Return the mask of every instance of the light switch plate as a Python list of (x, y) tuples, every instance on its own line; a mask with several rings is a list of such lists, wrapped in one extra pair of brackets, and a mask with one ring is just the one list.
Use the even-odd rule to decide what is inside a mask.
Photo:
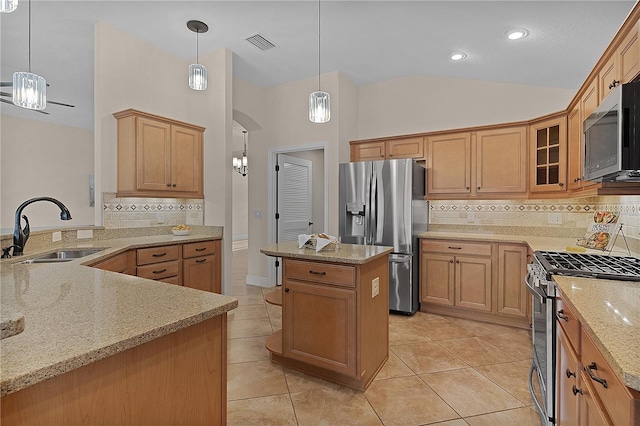
[(378, 295), (380, 290), (379, 287), (379, 277), (376, 277), (376, 278), (372, 280), (372, 296), (370, 297), (374, 298)]
[(561, 225), (562, 223), (562, 214), (560, 213), (548, 213), (548, 223), (550, 224), (554, 224)]

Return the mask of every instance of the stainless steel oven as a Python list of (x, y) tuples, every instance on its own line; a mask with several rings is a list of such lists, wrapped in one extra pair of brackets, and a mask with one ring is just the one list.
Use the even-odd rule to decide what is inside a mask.
[(530, 391), (541, 418), (541, 424), (546, 426), (555, 424), (555, 407), (556, 333), (556, 287), (552, 275), (565, 275), (618, 280), (640, 281), (640, 258), (558, 252), (535, 251), (532, 263), (527, 266), (528, 271), (524, 282), (532, 296), (532, 338), (533, 350), (529, 381)]

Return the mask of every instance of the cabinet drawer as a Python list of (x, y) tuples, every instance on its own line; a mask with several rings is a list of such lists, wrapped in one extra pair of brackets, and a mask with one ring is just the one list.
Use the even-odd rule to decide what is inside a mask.
[(183, 258), (188, 258), (200, 256), (211, 255), (216, 254), (217, 241), (203, 241), (205, 242), (200, 242), (185, 244), (183, 246)]
[(453, 240), (449, 241), (443, 240), (434, 240), (424, 239), (422, 242), (422, 248), (423, 252), (437, 252), (446, 253), (454, 255), (459, 254), (485, 256), (491, 256), (491, 244), (468, 242), (462, 242)]
[(307, 281), (312, 281), (350, 287), (355, 287), (355, 268), (351, 266), (345, 266), (285, 259), (284, 267), (286, 279), (302, 280)]
[(589, 371), (595, 376), (606, 381), (607, 388), (592, 377), (588, 379), (605, 407), (614, 424), (619, 425), (630, 425), (639, 419), (632, 419), (633, 407), (633, 400), (626, 388), (619, 380), (585, 331), (581, 329), (581, 337), (582, 353), (581, 358), (584, 370), (587, 376), (590, 376)]
[(556, 315), (557, 322), (558, 322), (566, 334), (571, 345), (578, 355), (580, 355), (580, 322), (566, 304), (561, 298), (557, 298)]
[(180, 245), (171, 245), (169, 246), (163, 246), (141, 249), (137, 249), (137, 265), (143, 265), (170, 261), (179, 259), (180, 255)]
[(157, 280), (165, 278), (179, 275), (180, 268), (179, 267), (179, 261), (174, 261), (151, 264), (137, 267), (137, 276), (139, 277)]
[(171, 276), (173, 277), (169, 277), (156, 280), (159, 281), (171, 284), (177, 285), (181, 285), (180, 282), (180, 277), (178, 276)]

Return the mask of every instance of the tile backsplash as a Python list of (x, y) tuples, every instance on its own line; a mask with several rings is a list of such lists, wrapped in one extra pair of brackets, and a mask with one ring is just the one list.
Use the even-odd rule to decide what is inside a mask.
[(114, 193), (103, 193), (103, 226), (108, 229), (121, 228), (128, 228), (183, 224), (204, 225), (204, 200), (200, 199), (147, 198), (117, 198)]
[[(591, 221), (596, 210), (608, 210), (617, 212), (619, 216), (619, 223), (622, 223), (625, 236), (640, 239), (640, 196), (601, 196), (569, 199), (521, 200), (440, 200), (430, 201), (430, 224), (437, 225), (462, 225), (489, 226), (493, 228), (502, 227), (530, 227), (557, 228), (559, 234), (569, 234), (582, 235)], [(562, 223), (549, 223), (555, 221)]]

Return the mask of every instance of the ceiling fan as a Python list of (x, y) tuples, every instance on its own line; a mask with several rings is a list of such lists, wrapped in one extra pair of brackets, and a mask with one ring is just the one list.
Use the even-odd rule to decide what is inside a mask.
[[(12, 98), (12, 93), (8, 92), (0, 91), (0, 102), (12, 105), (14, 105), (11, 100), (3, 99), (2, 97)], [(76, 106), (70, 104), (58, 102), (57, 101), (47, 100), (47, 103), (66, 107), (73, 108)], [(0, 87), (12, 87), (13, 83), (9, 81), (7, 82), (0, 82)], [(42, 114), (49, 115), (49, 113), (43, 110), (32, 110)], [(46, 85), (49, 86), (49, 84)]]

